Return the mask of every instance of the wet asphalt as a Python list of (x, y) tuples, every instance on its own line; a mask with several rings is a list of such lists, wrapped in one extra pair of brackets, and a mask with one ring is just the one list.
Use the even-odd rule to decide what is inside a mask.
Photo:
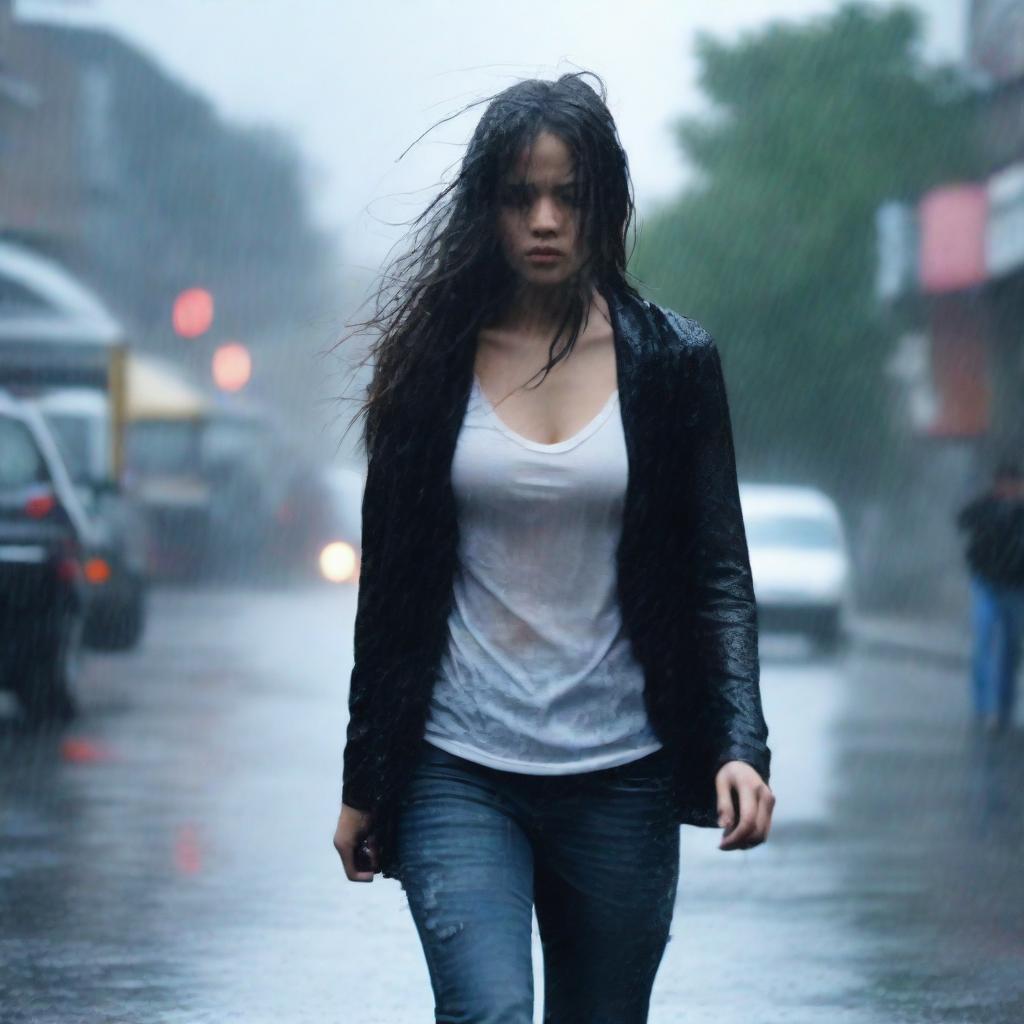
[[(60, 734), (27, 735), (0, 709), (0, 1020), (2, 1024), (294, 1022), (393, 1024), (432, 1020), (429, 981), (405, 898), (397, 881), (378, 877), (371, 885), (347, 883), (330, 842), (338, 806), (354, 596), (350, 589), (158, 591), (146, 642), (136, 653), (89, 656), (80, 686), (81, 718)], [(652, 997), (651, 1023), (805, 1024), (1021, 1024), (1024, 1012), (1024, 732), (993, 738), (976, 735), (967, 723), (964, 667), (952, 661), (851, 649), (838, 659), (816, 659), (797, 643), (765, 642), (762, 691), (774, 755), (775, 818), (768, 844), (751, 851), (720, 852), (718, 830), (683, 829), (679, 894), (671, 936)], [(541, 971), (539, 940), (534, 935), (535, 970)]]

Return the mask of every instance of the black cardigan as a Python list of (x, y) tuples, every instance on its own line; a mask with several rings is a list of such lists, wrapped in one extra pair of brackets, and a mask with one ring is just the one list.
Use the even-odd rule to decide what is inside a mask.
[[(771, 758), (760, 698), (756, 611), (738, 491), (731, 426), (719, 356), (711, 336), (694, 321), (642, 299), (624, 287), (603, 289), (613, 329), (621, 413), (629, 466), (621, 536), (616, 557), (618, 594), (624, 627), (645, 676), (644, 698), (652, 728), (671, 754), (679, 823), (717, 827), (715, 775), (723, 763), (736, 759), (751, 764), (767, 783)], [(362, 563), (356, 614), (342, 798), (351, 807), (372, 811), (383, 877), (396, 877), (393, 843), (395, 814), (423, 735), (432, 688), (445, 648), (458, 553), (456, 509), (449, 470), (470, 392), (475, 354), (468, 346), (447, 365), (435, 393), (423, 388), (388, 427), (369, 456), (363, 507)]]

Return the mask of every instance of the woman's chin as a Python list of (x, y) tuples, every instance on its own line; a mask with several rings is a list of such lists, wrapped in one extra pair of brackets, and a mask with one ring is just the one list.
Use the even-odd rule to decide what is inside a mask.
[(564, 267), (539, 268), (527, 266), (520, 269), (519, 275), (523, 283), (533, 288), (554, 288), (563, 287), (569, 283), (573, 274)]

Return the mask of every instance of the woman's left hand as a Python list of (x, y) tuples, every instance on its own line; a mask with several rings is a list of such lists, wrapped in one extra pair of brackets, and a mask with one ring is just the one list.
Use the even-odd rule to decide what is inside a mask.
[[(775, 800), (774, 794), (755, 769), (743, 761), (729, 761), (721, 767), (716, 776), (716, 784), (719, 824), (725, 830), (719, 850), (747, 849), (765, 842), (769, 831)], [(737, 821), (734, 803), (734, 793), (739, 809), (739, 817)]]

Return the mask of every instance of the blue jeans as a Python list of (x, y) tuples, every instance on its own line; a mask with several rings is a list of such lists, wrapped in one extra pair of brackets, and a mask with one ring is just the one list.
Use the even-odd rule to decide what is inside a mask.
[(1016, 696), (1016, 677), (1024, 628), (1024, 588), (997, 586), (972, 576), (971, 586), (974, 645), (972, 664), (972, 697), (974, 713), (978, 716), (997, 716), (1004, 724), (1012, 719)]
[(421, 941), (433, 989), (437, 1024), (529, 1024), (533, 1021), (532, 914), (536, 910), (544, 957), (544, 1024), (641, 1024), (646, 1021), (651, 990), (669, 935), (679, 874), (679, 826), (673, 812), (669, 764), (662, 750), (620, 767), (570, 775), (529, 775), (491, 769), (424, 744), (396, 823), (397, 870)]

